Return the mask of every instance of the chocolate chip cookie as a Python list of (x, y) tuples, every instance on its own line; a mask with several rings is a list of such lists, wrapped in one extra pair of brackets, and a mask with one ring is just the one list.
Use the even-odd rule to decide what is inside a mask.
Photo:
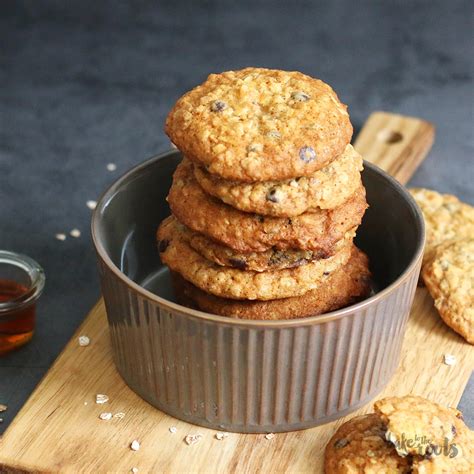
[(233, 207), (243, 211), (266, 215), (285, 217), (291, 217), (313, 211), (318, 208), (329, 209), (339, 206), (347, 200), (361, 185), (361, 178), (360, 173), (363, 167), (362, 157), (354, 150), (352, 146), (348, 145), (344, 153), (330, 164), (310, 176), (283, 181), (273, 181), (253, 183), (246, 183), (224, 180), (205, 171), (203, 167), (195, 166), (194, 171), (196, 179), (205, 191)]
[(173, 143), (190, 159), (205, 166), (209, 173), (218, 175), (225, 179), (249, 182), (260, 181), (282, 180), (311, 175), (342, 154), (352, 135), (352, 128), (346, 106), (342, 104), (330, 86), (319, 80), (300, 73), (258, 68), (248, 68), (242, 70), (210, 75), (206, 81), (181, 97), (168, 115), (165, 130)]
[(468, 204), (461, 202), (457, 197), (447, 194), (441, 194), (432, 190), (421, 188), (412, 188), (410, 192), (422, 210), (426, 226), (426, 245), (423, 263), (426, 263), (431, 257), (437, 245), (450, 240), (470, 237), (474, 236), (474, 207)]
[(456, 240), (440, 245), (433, 250), (431, 257), (422, 269), (422, 276), (428, 290), (433, 297), (435, 306), (445, 323), (466, 339), (469, 343), (474, 344), (474, 237)]
[[(260, 272), (271, 270), (278, 270), (286, 268), (293, 268), (314, 260), (326, 258), (330, 256), (322, 252), (306, 251), (297, 249), (284, 251), (273, 249), (262, 252), (240, 253), (230, 248), (220, 244), (201, 234), (193, 231), (177, 221), (175, 217), (171, 216), (166, 220), (171, 221), (169, 225), (176, 227), (176, 231), (180, 232), (181, 236), (192, 248), (205, 258), (222, 266), (236, 268), (242, 270), (248, 270)], [(337, 242), (335, 251), (337, 252), (346, 246), (350, 246), (355, 235), (355, 228), (347, 233), (344, 238)]]
[(325, 452), (325, 474), (356, 474), (360, 473), (373, 474), (394, 474), (398, 473), (405, 474), (411, 473), (411, 459), (407, 457), (400, 457), (392, 444), (385, 439), (385, 426), (378, 414), (369, 414), (353, 418), (342, 425), (328, 442)]
[(195, 179), (192, 164), (188, 161), (183, 161), (176, 170), (168, 198), (172, 211), (178, 220), (194, 231), (201, 233), (226, 246), (243, 253), (256, 252), (264, 252), (273, 248), (280, 250), (298, 249), (303, 250), (320, 251), (328, 255), (333, 254), (339, 241), (352, 229), (358, 226), (367, 207), (363, 185), (345, 202), (336, 208), (328, 210), (318, 210), (314, 212), (302, 214), (293, 218), (269, 217), (243, 212), (223, 203), (205, 193)]
[(301, 296), (267, 301), (239, 301), (214, 296), (205, 292), (188, 282), (178, 274), (173, 274), (176, 296), (181, 303), (207, 312), (240, 319), (269, 320), (289, 319), (313, 316), (341, 308), (354, 303), (368, 296), (371, 290), (370, 279), (371, 275), (368, 266), (368, 257), (354, 246), (351, 252), (351, 257), (346, 265), (326, 276), (318, 288), (310, 291)]
[(457, 410), (447, 408), (424, 398), (410, 395), (411, 396), (385, 398), (376, 402), (374, 406), (375, 411), (380, 417), (387, 429), (385, 436), (395, 447), (399, 455), (404, 456), (410, 455), (429, 456), (433, 455), (437, 449), (453, 441), (457, 433), (456, 425), (459, 414)]
[(159, 246), (161, 260), (172, 270), (180, 274), (187, 280), (208, 293), (218, 296), (231, 299), (266, 300), (284, 298), (301, 295), (320, 286), (324, 279), (347, 262), (351, 254), (351, 247), (344, 248), (333, 256), (323, 260), (316, 260), (295, 268), (262, 272), (255, 272), (220, 266), (204, 258), (190, 247), (171, 221), (163, 221), (158, 231)]

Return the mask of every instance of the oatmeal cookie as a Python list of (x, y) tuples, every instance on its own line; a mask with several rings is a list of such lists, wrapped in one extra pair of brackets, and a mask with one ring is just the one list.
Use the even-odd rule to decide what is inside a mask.
[(164, 221), (160, 226), (157, 235), (161, 259), (171, 270), (181, 274), (184, 278), (203, 290), (214, 295), (231, 299), (268, 300), (302, 295), (308, 291), (319, 287), (327, 276), (348, 261), (351, 251), (350, 247), (345, 248), (330, 258), (322, 260), (317, 260), (295, 268), (263, 272), (244, 271), (239, 269), (220, 266), (204, 258), (190, 247), (170, 221)]
[[(262, 252), (240, 253), (230, 248), (216, 242), (202, 234), (193, 231), (187, 228), (172, 216), (166, 219), (172, 221), (171, 225), (175, 226), (180, 233), (183, 239), (196, 251), (206, 259), (225, 267), (231, 267), (243, 270), (248, 270), (260, 272), (271, 270), (278, 270), (286, 268), (293, 268), (304, 264), (310, 261), (329, 257), (330, 255), (321, 252), (306, 250), (290, 250), (284, 251), (273, 249)], [(347, 232), (344, 238), (337, 242), (335, 251), (337, 252), (346, 246), (350, 246), (355, 235), (355, 229), (350, 230), (352, 231)]]
[(456, 434), (453, 441), (422, 457), (416, 456), (413, 459), (413, 474), (472, 474), (474, 471), (474, 432), (470, 430), (461, 419), (455, 419), (454, 423)]
[(266, 217), (237, 210), (206, 194), (197, 182), (194, 176), (192, 164), (186, 160), (178, 165), (173, 178), (173, 183), (168, 196), (168, 201), (172, 211), (178, 220), (194, 231), (201, 233), (226, 246), (243, 253), (262, 252), (272, 249), (283, 250), (295, 249), (317, 251), (330, 255), (334, 253), (338, 242), (352, 229), (360, 224), (367, 205), (363, 185), (345, 202), (336, 208), (329, 210), (318, 210), (292, 218)]
[(447, 194), (441, 194), (432, 190), (421, 188), (412, 188), (410, 192), (422, 210), (426, 226), (426, 242), (425, 253), (423, 263), (428, 262), (432, 255), (437, 245), (450, 240), (474, 236), (474, 207), (468, 204), (461, 202), (457, 197)]
[(325, 452), (325, 474), (392, 474), (401, 473), (406, 474), (411, 473), (411, 459), (407, 457), (400, 457), (392, 444), (385, 439), (385, 426), (378, 414), (367, 414), (350, 419), (339, 428), (327, 444)]
[(328, 276), (317, 289), (308, 292), (301, 296), (267, 301), (238, 301), (214, 296), (206, 293), (187, 281), (175, 272), (173, 278), (176, 296), (182, 304), (196, 308), (209, 313), (242, 319), (265, 320), (275, 320), (301, 318), (313, 316), (342, 308), (361, 300), (369, 295), (371, 290), (371, 276), (368, 266), (368, 257), (354, 246), (348, 263)]
[(474, 344), (474, 237), (452, 241), (441, 245), (434, 250), (430, 259), (422, 269), (422, 275), (428, 290), (433, 297), (435, 306), (445, 323), (467, 340), (470, 344)]
[(330, 86), (319, 80), (300, 73), (258, 68), (247, 68), (242, 70), (210, 75), (206, 81), (187, 93), (179, 99), (167, 117), (165, 130), (173, 143), (190, 159), (205, 166), (209, 173), (218, 175), (225, 179), (249, 182), (259, 181), (282, 180), (311, 175), (342, 154), (352, 135), (352, 128), (346, 106), (342, 104)]
[(252, 183), (246, 183), (225, 180), (206, 172), (203, 167), (195, 166), (194, 171), (196, 179), (205, 191), (233, 207), (243, 211), (266, 215), (285, 217), (291, 217), (320, 208), (325, 209), (331, 209), (340, 205), (348, 199), (361, 185), (361, 178), (360, 173), (363, 167), (362, 157), (357, 153), (351, 145), (347, 145), (345, 152), (330, 164), (310, 176), (283, 181), (272, 181)]
[(438, 448), (453, 442), (457, 433), (456, 424), (460, 413), (456, 410), (444, 407), (422, 397), (409, 395), (402, 397), (390, 397), (379, 400), (374, 405), (375, 412), (379, 415), (387, 428), (386, 437), (394, 446), (400, 456), (414, 455), (423, 456), (432, 456)]

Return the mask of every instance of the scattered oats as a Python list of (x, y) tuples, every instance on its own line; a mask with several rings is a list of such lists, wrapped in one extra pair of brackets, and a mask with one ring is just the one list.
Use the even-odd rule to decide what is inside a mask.
[(456, 358), (454, 355), (450, 354), (445, 354), (444, 357), (444, 363), (449, 366), (452, 366), (456, 364)]
[(78, 342), (80, 346), (88, 346), (90, 343), (90, 338), (87, 336), (83, 335), (78, 338)]
[(138, 440), (134, 440), (130, 445), (130, 449), (134, 451), (138, 451), (140, 448), (140, 444)]
[(194, 435), (187, 435), (184, 440), (188, 445), (193, 445), (197, 443), (202, 439), (202, 435), (200, 434), (196, 434)]
[(177, 432), (177, 428), (175, 426), (171, 426), (169, 429), (169, 432), (173, 434)]
[(215, 438), (218, 440), (222, 440), (228, 437), (229, 435), (228, 433), (218, 432), (215, 434)]
[(101, 420), (105, 420), (107, 421), (112, 419), (112, 413), (108, 412), (104, 412), (100, 414), (99, 417)]
[(79, 238), (81, 234), (80, 230), (75, 228), (70, 231), (70, 235), (75, 238)]
[(0, 405), (0, 413), (3, 412), (5, 412), (7, 409), (8, 408), (7, 405), (1, 404)]
[(135, 474), (139, 472), (137, 471), (139, 471), (137, 467), (133, 467), (131, 470), (131, 472)]
[(125, 417), (125, 413), (123, 412), (118, 412), (113, 415), (115, 419), (116, 418), (119, 419), (123, 419)]
[(116, 170), (117, 168), (116, 164), (112, 163), (108, 163), (106, 167), (108, 171), (112, 171), (111, 172)]
[(109, 397), (107, 395), (101, 394), (97, 394), (96, 397), (96, 403), (99, 404), (103, 404), (108, 402), (109, 401)]
[(88, 200), (86, 203), (87, 207), (92, 210), (94, 210), (96, 207), (97, 206), (97, 202), (93, 200)]
[(275, 434), (273, 433), (269, 433), (265, 435), (265, 438), (268, 440), (272, 440), (275, 436)]
[(55, 235), (55, 237), (57, 240), (64, 241), (66, 240), (66, 235), (63, 233), (59, 233)]

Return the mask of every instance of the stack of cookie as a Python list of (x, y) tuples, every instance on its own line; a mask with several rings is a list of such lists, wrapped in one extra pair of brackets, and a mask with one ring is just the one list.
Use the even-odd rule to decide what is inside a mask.
[(297, 72), (248, 68), (211, 76), (202, 84), (180, 98), (167, 118), (166, 133), (184, 156), (175, 173), (168, 199), (173, 215), (161, 224), (157, 234), (162, 261), (172, 270), (179, 301), (207, 312), (246, 319), (278, 319), (309, 316), (340, 308), (366, 296), (370, 290), (370, 276), (367, 257), (353, 245), (353, 238), (367, 206), (361, 178), (362, 159), (350, 145), (352, 128), (346, 108), (327, 84)]

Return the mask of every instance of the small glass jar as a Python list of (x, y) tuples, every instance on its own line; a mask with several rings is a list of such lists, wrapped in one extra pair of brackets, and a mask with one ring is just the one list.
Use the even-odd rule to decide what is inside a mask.
[(36, 302), (43, 290), (45, 282), (44, 271), (34, 260), (27, 256), (7, 251), (0, 250), (0, 356), (25, 344), (32, 338), (34, 332), (36, 315)]

